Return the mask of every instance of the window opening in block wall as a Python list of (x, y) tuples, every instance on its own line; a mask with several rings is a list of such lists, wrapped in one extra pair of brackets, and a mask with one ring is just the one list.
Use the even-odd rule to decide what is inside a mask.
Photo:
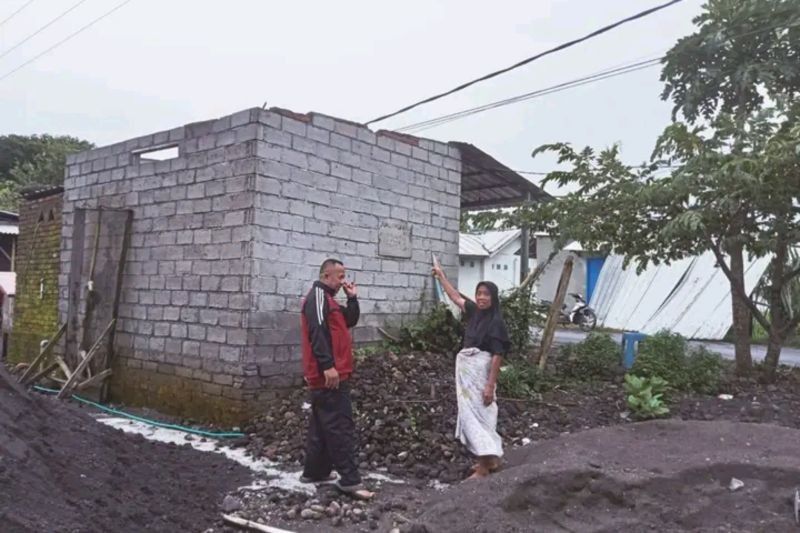
[(48, 217), (48, 221), (54, 221), (55, 219), (54, 213), (52, 209), (49, 212)]
[(146, 161), (162, 161), (170, 159), (178, 158), (180, 154), (179, 148), (176, 144), (171, 146), (164, 146), (133, 153), (141, 160)]

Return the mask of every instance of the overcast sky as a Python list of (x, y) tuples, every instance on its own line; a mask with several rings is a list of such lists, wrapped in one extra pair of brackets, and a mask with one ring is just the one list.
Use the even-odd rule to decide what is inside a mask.
[[(134, 0), (113, 15), (0, 82), (0, 134), (67, 133), (101, 145), (261, 105), (279, 106), (302, 112), (311, 110), (362, 122), (507, 65), (659, 3), (664, 0), (448, 0), (362, 1)], [(655, 139), (669, 120), (670, 105), (660, 100), (659, 66), (484, 113), (419, 133), (430, 138), (471, 142), (514, 169), (544, 171), (555, 168), (551, 159), (531, 159), (532, 148), (556, 140), (601, 147), (620, 141), (625, 161), (640, 162), (649, 158)], [(700, 12), (702, 0), (687, 1), (455, 95), (377, 125), (381, 128), (394, 128), (542, 88), (665, 52), (678, 38), (694, 31), (690, 20)], [(121, 0), (89, 0), (25, 44), (0, 59), (0, 77), (116, 5)], [(36, 0), (0, 29), (0, 55), (77, 2), (73, 0)], [(1, 21), (29, 0), (0, 0)]]

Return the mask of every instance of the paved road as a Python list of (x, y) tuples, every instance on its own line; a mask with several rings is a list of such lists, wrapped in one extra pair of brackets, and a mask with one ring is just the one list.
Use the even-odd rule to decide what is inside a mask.
[[(701, 341), (690, 341), (690, 345), (697, 346), (704, 346), (711, 351), (718, 353), (724, 358), (734, 360), (734, 345), (729, 343)], [(580, 342), (585, 338), (587, 334), (578, 330), (566, 329), (560, 329), (556, 331), (554, 339), (554, 344), (572, 344)], [(793, 366), (800, 366), (800, 349), (787, 347), (784, 347), (781, 353), (780, 363)], [(763, 360), (766, 353), (766, 346), (752, 345), (752, 358), (757, 361)], [(610, 335), (620, 344), (622, 335), (619, 333), (614, 333)]]

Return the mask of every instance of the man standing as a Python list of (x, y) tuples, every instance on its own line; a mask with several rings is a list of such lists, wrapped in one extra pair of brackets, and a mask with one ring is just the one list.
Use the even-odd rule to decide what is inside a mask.
[[(340, 475), (336, 485), (340, 490), (358, 499), (368, 499), (375, 495), (362, 487), (355, 456), (355, 431), (349, 385), (349, 379), (353, 371), (352, 338), (349, 329), (357, 324), (360, 314), (356, 285), (345, 280), (345, 269), (341, 261), (327, 258), (320, 267), (319, 278), (303, 300), (301, 322), (304, 378), (310, 390), (311, 413), (306, 446), (306, 454), (302, 481), (321, 482), (336, 479), (331, 472), (335, 469)], [(343, 288), (347, 296), (347, 307), (340, 306), (333, 297)]]

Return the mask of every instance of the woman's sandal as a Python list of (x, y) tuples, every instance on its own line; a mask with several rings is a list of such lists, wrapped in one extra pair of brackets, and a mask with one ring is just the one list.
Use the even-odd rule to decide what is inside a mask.
[(337, 482), (335, 485), (338, 490), (349, 496), (354, 499), (363, 501), (367, 501), (372, 499), (375, 495), (375, 493), (367, 490), (361, 485), (358, 485), (350, 487), (344, 486)]

